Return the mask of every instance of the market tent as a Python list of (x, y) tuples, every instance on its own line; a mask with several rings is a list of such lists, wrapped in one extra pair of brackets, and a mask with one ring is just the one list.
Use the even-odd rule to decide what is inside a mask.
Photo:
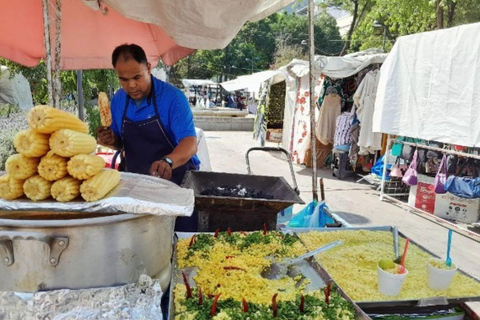
[(375, 106), (373, 131), (467, 146), (480, 146), (480, 22), (448, 29), (400, 37), (382, 67)]
[[(291, 63), (279, 69), (285, 76), (287, 80), (287, 89), (285, 101), (285, 109), (282, 144), (293, 156), (296, 162), (303, 163), (306, 152), (310, 144), (310, 124), (309, 120), (310, 108), (308, 104), (308, 99), (301, 99), (309, 97), (303, 96), (307, 91), (309, 86), (309, 66), (308, 61), (294, 59)], [(384, 62), (388, 55), (377, 50), (367, 50), (340, 57), (320, 56), (315, 56), (314, 73), (319, 79), (315, 85), (316, 101), (321, 90), (322, 83), (319, 76), (323, 75), (337, 79), (350, 77), (371, 65)]]
[(269, 70), (267, 71), (263, 71), (251, 74), (252, 75), (239, 76), (238, 78), (221, 83), (219, 84), (227, 91), (232, 92), (240, 90), (245, 90), (251, 93), (254, 93), (257, 98), (261, 84), (270, 79), (274, 78), (272, 84), (274, 84), (285, 80), (284, 76), (283, 76), (281, 71), (277, 70)]
[(185, 88), (187, 88), (193, 86), (207, 86), (211, 85), (215, 86), (218, 84), (210, 80), (192, 79), (182, 79), (182, 83)]
[(4, 66), (0, 66), (0, 104), (4, 104), (18, 106), (23, 110), (28, 110), (33, 107), (32, 95), (29, 82), (27, 80), (21, 73), (16, 73), (12, 78), (8, 69), (8, 68)]
[[(209, 1), (197, 0), (138, 0), (134, 2), (115, 0), (100, 1), (96, 0), (70, 0), (62, 2), (62, 58), (61, 69), (68, 70), (111, 68), (111, 53), (116, 46), (123, 43), (137, 43), (144, 48), (151, 63), (155, 66), (160, 56), (166, 64), (170, 65), (197, 49), (219, 49), (224, 47), (230, 42), (246, 21), (260, 19), (287, 5), (291, 0), (244, 1), (224, 0)], [(0, 11), (2, 15), (0, 27), (4, 32), (0, 33), (0, 56), (29, 67), (37, 65), (40, 60), (45, 58), (43, 14), (42, 1), (18, 0), (16, 1), (0, 1)], [(55, 3), (49, 0), (50, 10), (51, 39), (54, 43), (55, 17)], [(235, 12), (235, 19), (232, 19), (231, 12)]]

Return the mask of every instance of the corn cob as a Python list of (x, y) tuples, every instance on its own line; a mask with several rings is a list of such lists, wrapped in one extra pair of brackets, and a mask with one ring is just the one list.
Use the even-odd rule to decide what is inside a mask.
[(16, 151), (28, 157), (41, 157), (45, 155), (50, 149), (49, 144), (49, 135), (36, 132), (30, 129), (18, 131), (14, 139), (14, 144)]
[(2, 198), (8, 200), (13, 200), (20, 197), (24, 194), (23, 188), (24, 180), (16, 179), (12, 177), (8, 174), (4, 174), (6, 175), (0, 176), (0, 198)]
[(21, 154), (14, 154), (9, 157), (5, 163), (6, 171), (12, 178), (24, 180), (36, 174), (37, 172), (37, 167), (39, 163), (39, 158), (30, 158), (25, 156)]
[(96, 148), (97, 144), (95, 138), (87, 134), (78, 132), (72, 130), (66, 129), (55, 131), (50, 138), (50, 147), (53, 152), (58, 155), (65, 157), (71, 157), (75, 155), (82, 154), (88, 154), (93, 152)]
[(68, 162), (68, 173), (73, 177), (80, 180), (85, 180), (90, 178), (99, 173), (105, 167), (105, 163), (104, 159), (98, 156), (94, 155), (89, 155), (82, 154), (72, 157)]
[(66, 202), (70, 201), (74, 199), (80, 195), (80, 189), (81, 181), (69, 176), (67, 176), (53, 183), (51, 190), (52, 197), (56, 200), (60, 202)]
[(99, 92), (98, 97), (98, 104), (100, 116), (101, 124), (105, 127), (109, 127), (112, 123), (112, 119), (110, 106), (110, 102), (106, 93), (102, 92)]
[(103, 169), (101, 172), (91, 178), (84, 181), (81, 186), (80, 191), (83, 199), (87, 201), (94, 201), (102, 199), (109, 192), (120, 182), (120, 173), (113, 169)]
[(41, 158), (40, 163), (38, 166), (38, 172), (41, 177), (49, 181), (55, 181), (61, 179), (67, 175), (67, 165), (68, 159), (54, 154), (48, 154)]
[(24, 182), (23, 186), (23, 190), (26, 196), (31, 200), (36, 201), (43, 200), (51, 196), (51, 190), (52, 182), (46, 180), (39, 175), (34, 175), (36, 176), (31, 177)]
[(80, 132), (87, 133), (89, 132), (87, 124), (83, 122), (73, 114), (45, 105), (38, 105), (31, 109), (28, 114), (27, 119), (29, 126), (34, 130), (41, 133), (50, 133), (62, 129), (69, 129)]

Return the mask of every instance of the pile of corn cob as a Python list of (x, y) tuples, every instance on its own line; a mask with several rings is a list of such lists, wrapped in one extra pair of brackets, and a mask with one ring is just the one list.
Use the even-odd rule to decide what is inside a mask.
[(56, 200), (62, 202), (70, 201), (80, 196), (87, 201), (95, 201), (101, 199), (120, 182), (120, 173), (112, 169), (105, 169), (105, 163), (102, 158), (92, 154), (97, 146), (95, 138), (88, 134), (88, 126), (75, 116), (67, 112), (47, 106), (40, 105), (33, 108), (28, 114), (29, 129), (18, 132), (14, 139), (14, 146), (18, 153), (9, 157), (6, 163), (6, 174), (0, 177), (0, 198), (8, 200), (16, 199), (24, 195), (34, 201), (42, 200), (52, 197)]

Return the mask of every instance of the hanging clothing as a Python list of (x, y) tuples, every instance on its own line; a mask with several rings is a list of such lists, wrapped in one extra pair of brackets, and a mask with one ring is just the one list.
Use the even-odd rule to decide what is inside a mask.
[(297, 86), (297, 94), (294, 114), (293, 118), (290, 143), (289, 152), (291, 153), (292, 161), (298, 164), (305, 164), (305, 155), (310, 146), (310, 115), (309, 92), (309, 75), (308, 75), (298, 79)]
[(334, 147), (338, 146), (349, 145), (350, 143), (351, 128), (352, 126), (354, 115), (354, 108), (351, 112), (344, 112), (337, 118), (336, 123), (336, 128), (334, 140)]
[(315, 132), (317, 138), (321, 143), (326, 145), (331, 144), (334, 142), (335, 133), (336, 129), (336, 122), (341, 113), (342, 103), (342, 99), (340, 95), (333, 93), (334, 94), (329, 94), (323, 99), (323, 103), (320, 109), (319, 119), (316, 124)]
[(268, 105), (272, 79), (270, 79), (262, 83), (260, 90), (258, 108), (257, 106), (254, 127), (254, 132), (253, 137), (257, 144), (257, 145), (264, 146), (265, 144), (268, 119), (267, 114), (267, 109), (266, 111)]
[(343, 79), (334, 80), (327, 76), (324, 76), (323, 81), (321, 88), (320, 95), (318, 100), (318, 104), (319, 106), (323, 105), (324, 100), (328, 95), (333, 94), (338, 94), (341, 98), (341, 107), (343, 107), (345, 103), (345, 97), (344, 92), (342, 88), (343, 84)]
[(358, 142), (360, 129), (360, 125), (358, 121), (353, 123), (350, 129), (350, 146), (349, 157), (353, 168), (356, 168), (357, 159), (358, 159), (359, 148), (357, 144)]
[[(296, 78), (296, 95), (295, 106), (292, 119), (292, 124), (288, 148), (293, 162), (299, 164), (306, 164), (306, 159), (305, 159), (307, 151), (311, 148), (311, 137), (310, 114), (310, 99), (309, 76), (308, 74), (300, 78)], [(321, 80), (316, 80), (314, 91), (315, 91), (314, 100), (317, 102), (321, 84)], [(317, 117), (317, 113), (314, 115)], [(288, 118), (284, 118), (285, 121)]]
[(357, 109), (356, 113), (359, 121), (360, 121), (360, 130), (358, 143), (360, 155), (372, 154), (381, 149), (382, 137), (382, 133), (373, 133), (373, 116), (375, 105), (376, 92), (380, 75), (379, 70), (373, 70), (366, 74), (363, 80), (354, 95), (354, 102)]

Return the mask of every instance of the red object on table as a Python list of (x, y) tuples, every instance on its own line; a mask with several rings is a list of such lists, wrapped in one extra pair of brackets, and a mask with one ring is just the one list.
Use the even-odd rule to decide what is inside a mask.
[[(104, 159), (106, 168), (110, 168), (114, 155), (114, 153), (99, 152), (95, 154), (101, 157)], [(120, 162), (120, 157), (118, 157), (115, 164), (115, 169), (119, 170), (118, 169)]]

